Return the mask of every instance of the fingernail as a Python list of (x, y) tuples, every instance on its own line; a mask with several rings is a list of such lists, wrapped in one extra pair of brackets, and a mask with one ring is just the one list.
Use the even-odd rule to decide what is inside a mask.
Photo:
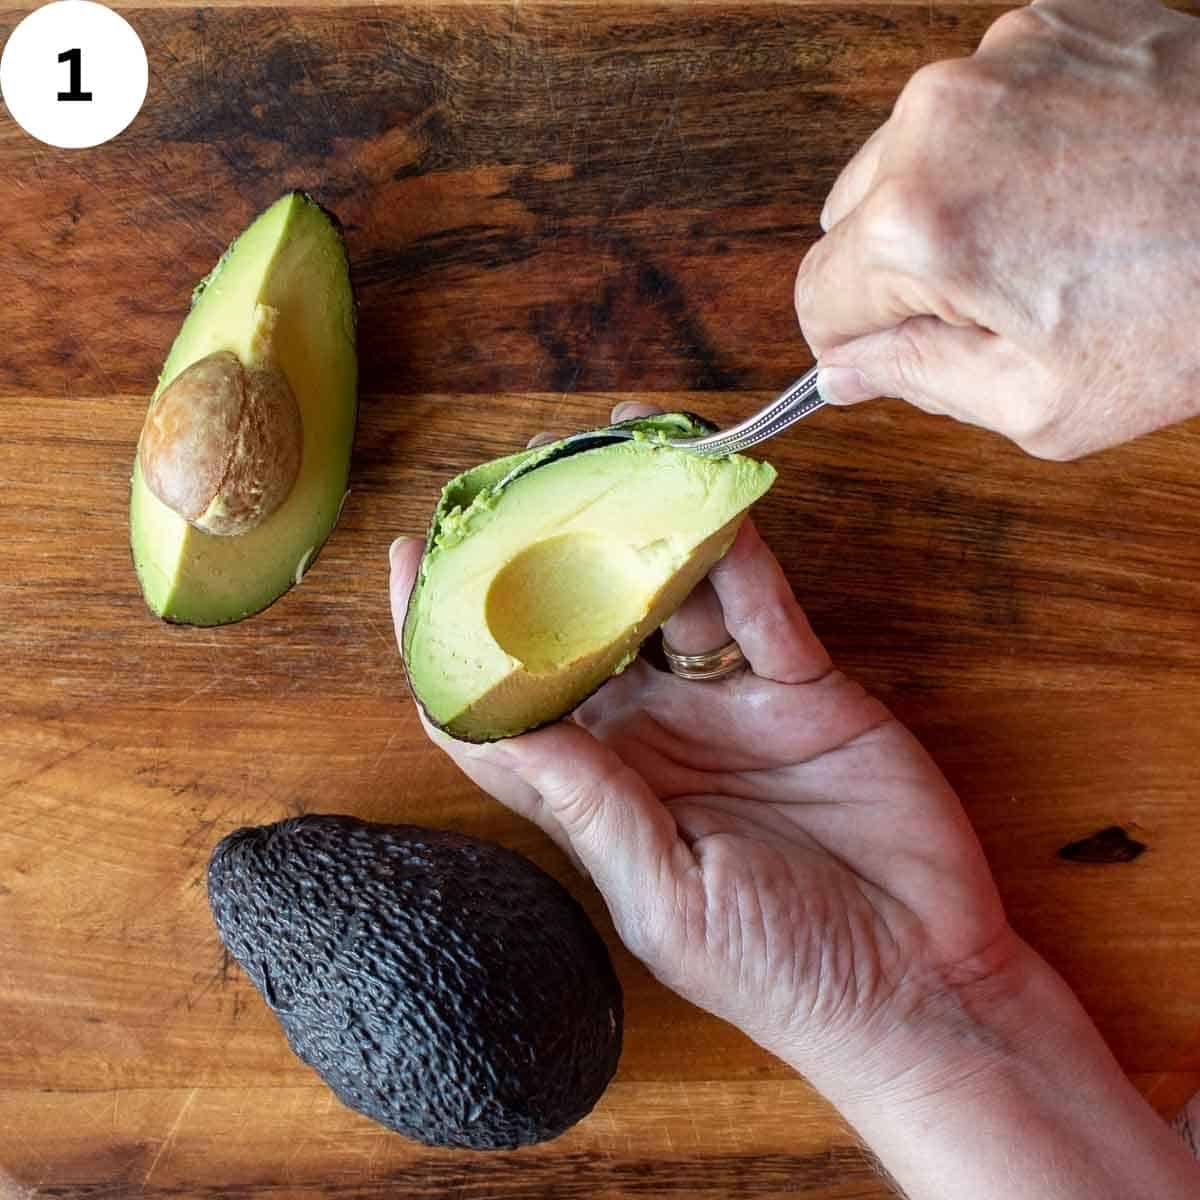
[(851, 405), (875, 398), (879, 395), (879, 391), (871, 386), (862, 372), (856, 368), (835, 366), (823, 368), (818, 373), (817, 384), (820, 394), (825, 401), (832, 405)]
[(612, 410), (611, 420), (614, 424), (624, 419), (628, 416), (634, 415), (634, 411), (638, 406), (637, 402), (627, 401), (618, 403)]
[(389, 548), (389, 564), (394, 566), (396, 559), (398, 553), (409, 544), (418, 540), (418, 539), (406, 536), (402, 536), (395, 539), (391, 544)]

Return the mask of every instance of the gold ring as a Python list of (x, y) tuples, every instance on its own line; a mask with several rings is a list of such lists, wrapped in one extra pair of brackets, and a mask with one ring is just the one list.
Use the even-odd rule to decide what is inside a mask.
[(717, 649), (697, 654), (684, 654), (674, 650), (664, 638), (662, 643), (664, 654), (672, 673), (681, 679), (707, 681), (722, 678), (745, 666), (747, 661), (739, 645), (733, 639)]

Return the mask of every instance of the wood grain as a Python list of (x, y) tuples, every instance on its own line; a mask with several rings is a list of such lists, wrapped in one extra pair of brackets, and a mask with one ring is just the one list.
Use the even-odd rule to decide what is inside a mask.
[[(0, 1162), (18, 1195), (62, 1196), (765, 1197), (876, 1200), (890, 1193), (837, 1118), (805, 1084), (738, 1033), (665, 992), (618, 944), (597, 897), (544, 838), (474, 790), (422, 737), (406, 693), (386, 602), (386, 547), (397, 532), (420, 533), (446, 476), (522, 444), (532, 432), (597, 425), (628, 395), (730, 421), (809, 363), (790, 316), (791, 273), (814, 236), (824, 190), (918, 64), (968, 50), (1000, 8), (983, 5), (549, 4), (270, 8), (140, 8), (130, 13), (156, 65), (147, 109), (115, 143), (83, 154), (41, 148), (0, 118), (6, 302), (0, 308), (0, 614)], [(886, 403), (818, 416), (770, 449), (781, 475), (757, 519), (834, 654), (914, 725), (965, 798), (1017, 926), (1066, 974), (1142, 1088), (1167, 1112), (1200, 1080), (1200, 761), (1200, 549), (1195, 536), (1200, 428), (1177, 429), (1077, 465), (1042, 464), (983, 434)], [(231, 828), (309, 810), (442, 825), (497, 839), (538, 860), (578, 894), (611, 944), (627, 995), (627, 1045), (617, 1080), (593, 1118), (546, 1148), (487, 1157), (419, 1149), (343, 1109), (293, 1056), (249, 983), (223, 954), (205, 908), (202, 874), (211, 846)], [(164, 626), (145, 613), (129, 563), (125, 511), (130, 461), (151, 385), (196, 280), (252, 213), (292, 185), (308, 185), (344, 219), (359, 292), (364, 387), (350, 498), (335, 536), (304, 585), (256, 620), (216, 632)], [(1134, 862), (1065, 863), (1059, 849), (1114, 824), (1148, 847)]]
[[(346, 222), (360, 299), (364, 388), (390, 392), (775, 387), (807, 361), (790, 312), (791, 281), (830, 182), (859, 143), (881, 122), (904, 79), (925, 60), (964, 51), (1000, 9), (812, 8), (610, 7), (578, 11), (538, 4), (516, 8), (418, 7), (317, 10), (138, 10), (133, 20), (159, 70), (145, 110), (119, 139), (84, 156), (58, 156), (6, 124), (0, 142), (9, 170), (13, 304), (0, 319), (0, 334), (21, 318), (23, 352), (0, 365), (0, 390), (8, 394), (145, 389), (178, 325), (180, 299), (239, 227), (287, 186), (308, 186)], [(67, 328), (54, 315), (97, 278), (138, 282), (109, 289)]]

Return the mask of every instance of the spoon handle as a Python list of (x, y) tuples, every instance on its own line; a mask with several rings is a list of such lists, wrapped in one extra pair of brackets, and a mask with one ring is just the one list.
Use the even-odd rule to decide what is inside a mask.
[(823, 406), (825, 402), (817, 387), (817, 368), (816, 367), (794, 382), (766, 407), (737, 425), (697, 439), (672, 439), (671, 446), (708, 456), (723, 456), (743, 451), (774, 436)]

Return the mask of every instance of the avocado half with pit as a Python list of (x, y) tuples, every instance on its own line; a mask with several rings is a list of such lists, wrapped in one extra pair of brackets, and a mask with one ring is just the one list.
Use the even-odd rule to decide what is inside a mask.
[(169, 353), (148, 410), (133, 470), (130, 509), (131, 550), (139, 582), (150, 610), (168, 621), (209, 626), (240, 620), (267, 607), (303, 577), (335, 525), (346, 493), (356, 414), (355, 312), (346, 253), (336, 219), (307, 195), (293, 191), (264, 211), (233, 243), (195, 291), (191, 309)]
[(637, 432), (636, 439), (612, 441), (599, 432), (590, 449), (557, 442), (479, 466), (448, 482), (437, 506), (403, 626), (402, 649), (410, 686), (431, 721), (456, 738), (472, 741), (499, 740), (559, 719), (634, 659), (642, 642), (666, 620), (731, 545), (746, 511), (771, 485), (776, 475), (771, 465), (740, 455), (710, 459), (664, 445), (667, 436), (698, 436), (712, 427), (689, 414), (675, 413), (621, 423)]

